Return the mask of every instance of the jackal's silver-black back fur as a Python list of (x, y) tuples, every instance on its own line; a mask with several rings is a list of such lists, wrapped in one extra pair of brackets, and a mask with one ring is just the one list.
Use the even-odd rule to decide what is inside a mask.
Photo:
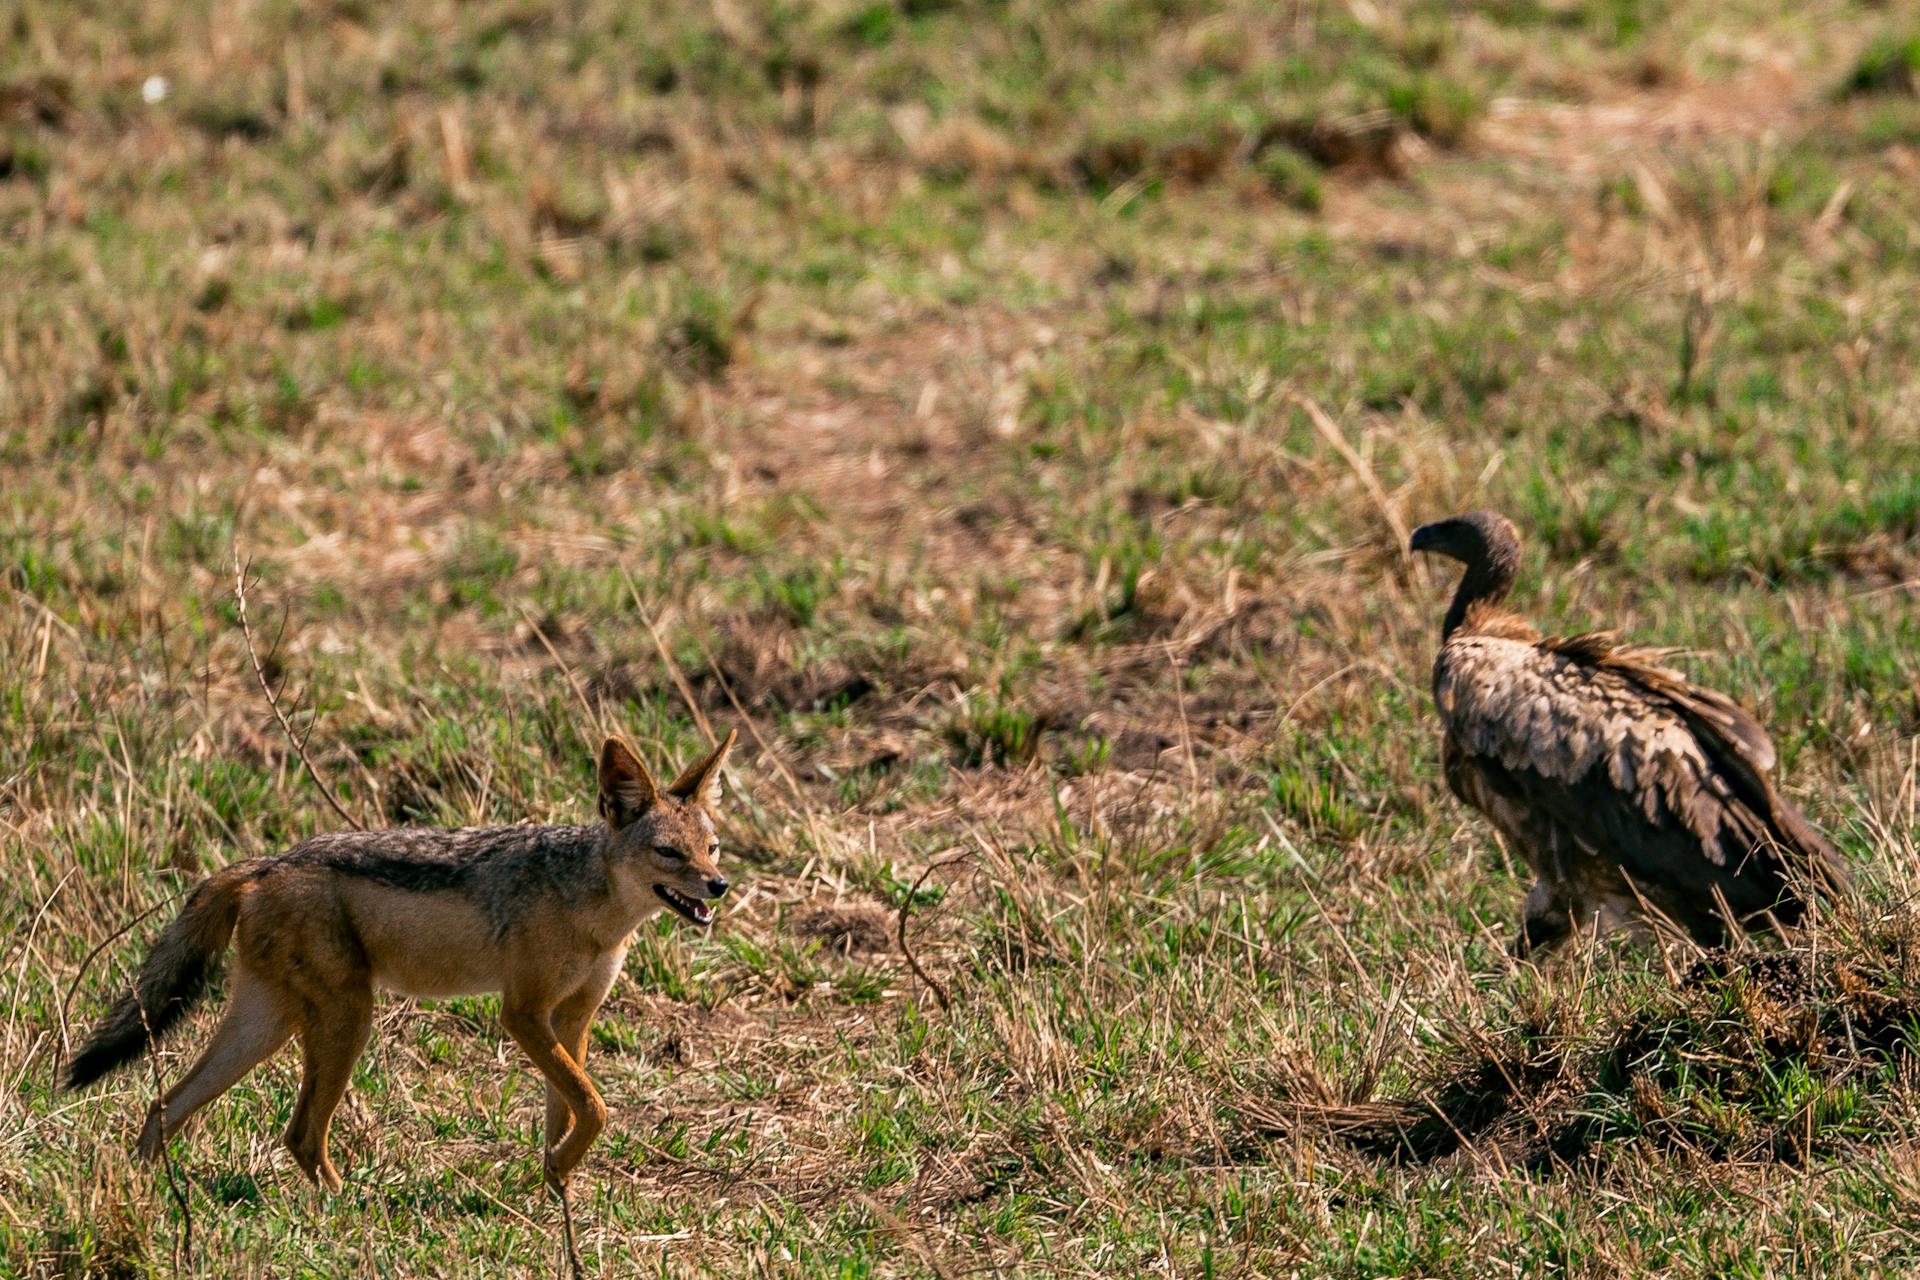
[(283, 869), (312, 867), (414, 893), (457, 893), (468, 897), (485, 913), (497, 940), (542, 900), (578, 905), (608, 893), (606, 866), (609, 832), (605, 826), (521, 825), (446, 830), (422, 828), (322, 834), (308, 839), (287, 852), (259, 862), (256, 878)]

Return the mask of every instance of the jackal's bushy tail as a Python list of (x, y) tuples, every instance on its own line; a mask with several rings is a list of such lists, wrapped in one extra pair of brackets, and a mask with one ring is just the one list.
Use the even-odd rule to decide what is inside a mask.
[(137, 975), (134, 985), (113, 1007), (67, 1065), (64, 1084), (67, 1089), (80, 1089), (139, 1057), (150, 1041), (157, 1043), (202, 994), (212, 968), (227, 946), (238, 915), (239, 891), (246, 874), (232, 867), (207, 879), (196, 888), (178, 917), (164, 930)]

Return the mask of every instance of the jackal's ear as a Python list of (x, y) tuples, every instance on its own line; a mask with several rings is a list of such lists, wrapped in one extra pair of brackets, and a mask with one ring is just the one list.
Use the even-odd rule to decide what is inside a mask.
[(599, 768), (599, 810), (614, 831), (621, 830), (659, 802), (658, 789), (650, 773), (634, 751), (621, 738), (609, 737), (603, 745)]
[(731, 728), (724, 738), (708, 756), (687, 768), (668, 788), (668, 794), (711, 808), (717, 801), (719, 794), (720, 771), (737, 738), (737, 730)]

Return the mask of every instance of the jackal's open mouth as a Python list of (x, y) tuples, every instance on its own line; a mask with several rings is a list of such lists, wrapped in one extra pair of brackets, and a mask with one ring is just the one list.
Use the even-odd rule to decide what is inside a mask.
[(705, 903), (694, 899), (664, 885), (655, 884), (654, 889), (656, 894), (679, 914), (697, 924), (710, 925), (714, 917), (711, 907)]

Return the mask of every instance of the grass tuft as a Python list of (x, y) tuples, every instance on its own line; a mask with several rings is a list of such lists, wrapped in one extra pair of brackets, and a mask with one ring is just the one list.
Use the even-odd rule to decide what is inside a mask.
[(1920, 33), (1902, 37), (1884, 34), (1875, 38), (1860, 54), (1840, 88), (1841, 96), (1853, 96), (1890, 93), (1920, 94)]

